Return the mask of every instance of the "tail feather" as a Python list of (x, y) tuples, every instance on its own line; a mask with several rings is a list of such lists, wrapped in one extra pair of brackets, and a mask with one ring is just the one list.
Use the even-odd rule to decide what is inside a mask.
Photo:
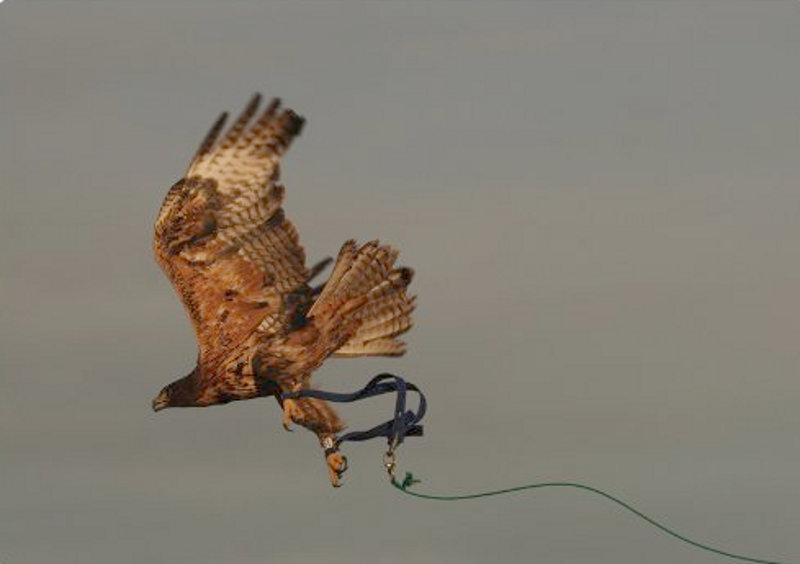
[(342, 278), (347, 272), (352, 264), (353, 258), (357, 251), (355, 240), (348, 240), (343, 244), (328, 280), (323, 287), (317, 299), (308, 312), (309, 317), (317, 314), (327, 306), (331, 305), (332, 300)]
[(404, 316), (391, 319), (383, 323), (367, 328), (363, 326), (359, 329), (358, 334), (361, 339), (366, 342), (377, 338), (392, 337), (401, 334), (411, 328), (413, 323), (409, 316)]
[(415, 306), (415, 298), (396, 295), (392, 295), (379, 299), (365, 306), (360, 313), (364, 320), (360, 330), (364, 331), (373, 328), (394, 319), (405, 317), (409, 317)]
[(377, 281), (385, 281), (397, 256), (397, 251), (387, 246), (379, 246), (378, 241), (371, 241), (362, 246), (359, 250), (349, 269), (343, 277), (337, 291), (343, 298), (356, 297), (372, 289)]
[(394, 337), (405, 332), (412, 326), (411, 313), (415, 307), (414, 299), (405, 294), (413, 276), (413, 270), (404, 267), (394, 268), (398, 252), (391, 247), (372, 241), (357, 249), (354, 241), (348, 241), (342, 247), (331, 275), (308, 314), (329, 337), (328, 351), (336, 356), (366, 356), (379, 355), (396, 356), (405, 353), (405, 344)]

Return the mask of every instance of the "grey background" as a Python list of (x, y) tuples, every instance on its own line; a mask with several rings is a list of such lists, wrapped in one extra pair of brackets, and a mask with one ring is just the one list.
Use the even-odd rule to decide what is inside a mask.
[[(687, 548), (601, 500), (580, 492), (548, 491), (460, 504), (436, 504), (403, 497), (386, 485), (377, 444), (351, 446), (346, 488), (331, 489), (313, 436), (303, 431), (284, 433), (274, 401), (255, 401), (218, 408), (151, 413), (149, 401), (163, 384), (188, 372), (195, 358), (194, 338), (181, 307), (150, 256), (151, 226), (161, 199), (220, 110), (238, 111), (254, 90), (279, 96), (308, 119), (307, 129), (284, 162), (288, 210), (312, 259), (335, 253), (346, 238), (380, 238), (401, 248), (403, 262), (414, 267), (420, 305), (406, 358), (330, 361), (316, 379), (329, 389), (354, 389), (379, 370), (396, 370), (425, 387), (432, 405), (425, 438), (408, 441), (400, 466), (422, 476), (421, 491), (460, 492), (546, 479), (580, 480), (606, 488), (694, 538), (749, 555), (796, 561), (800, 558), (800, 384), (798, 377), (800, 314), (800, 4), (795, 2), (438, 4), (211, 2), (55, 2), (7, 0), (0, 6), (0, 227), (2, 324), (0, 330), (0, 560), (1, 564), (76, 563), (434, 562), (705, 563), (720, 559)], [(389, 400), (341, 409), (355, 428), (386, 417)]]

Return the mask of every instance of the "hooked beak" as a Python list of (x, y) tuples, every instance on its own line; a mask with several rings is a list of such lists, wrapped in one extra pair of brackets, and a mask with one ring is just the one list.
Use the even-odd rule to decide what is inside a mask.
[(170, 399), (167, 390), (162, 390), (157, 397), (153, 400), (152, 405), (153, 411), (157, 412), (168, 407), (169, 407)]

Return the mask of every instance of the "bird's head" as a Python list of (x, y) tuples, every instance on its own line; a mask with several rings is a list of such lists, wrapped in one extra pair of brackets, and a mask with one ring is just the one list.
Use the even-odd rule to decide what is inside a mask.
[(169, 407), (186, 407), (197, 406), (197, 370), (195, 369), (188, 375), (165, 386), (154, 399), (152, 403), (153, 410), (156, 412)]

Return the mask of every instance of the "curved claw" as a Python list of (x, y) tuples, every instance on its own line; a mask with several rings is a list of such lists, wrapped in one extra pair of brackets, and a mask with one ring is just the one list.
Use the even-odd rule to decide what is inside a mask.
[(291, 399), (285, 399), (283, 402), (283, 410), (282, 425), (286, 431), (293, 432), (293, 428), (292, 423), (297, 421), (302, 418), (303, 414), (296, 401)]

